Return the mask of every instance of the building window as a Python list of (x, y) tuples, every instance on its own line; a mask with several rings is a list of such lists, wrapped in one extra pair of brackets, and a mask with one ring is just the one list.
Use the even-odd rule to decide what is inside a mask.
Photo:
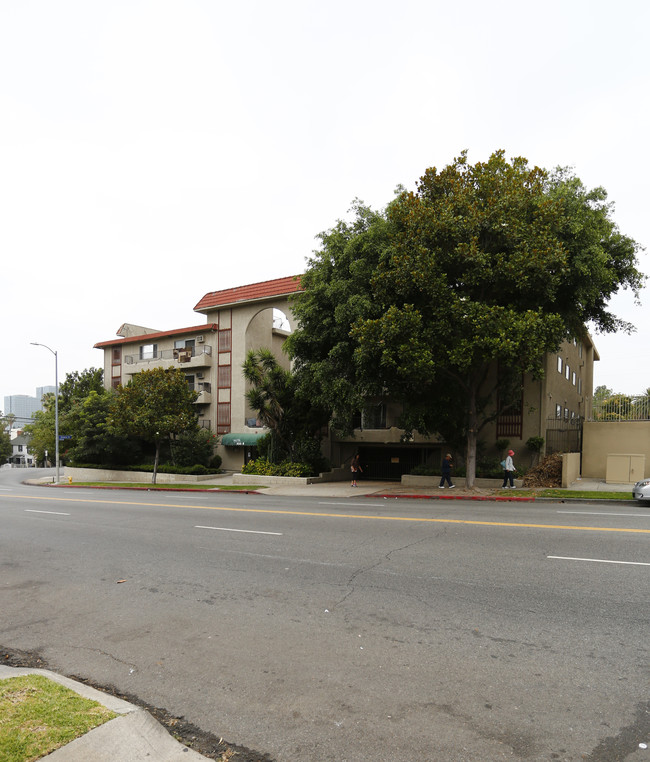
[(563, 362), (561, 357), (559, 355), (557, 358), (557, 369), (559, 373), (562, 373), (563, 367)]
[(219, 403), (217, 406), (217, 433), (228, 433), (230, 430), (231, 417), (230, 419), (231, 412), (230, 403)]
[(232, 331), (229, 329), (219, 330), (219, 352), (226, 352), (231, 351), (232, 347)]
[(576, 374), (574, 371), (572, 374), (572, 385), (574, 385), (575, 387), (577, 379)]
[(219, 366), (218, 371), (218, 388), (229, 388), (231, 385), (231, 366)]
[(577, 385), (578, 390), (578, 394), (582, 394), (582, 379), (580, 378), (578, 378)]
[(569, 412), (568, 408), (565, 407), (564, 410), (564, 419), (567, 420), (569, 419)]
[(181, 339), (174, 341), (174, 349), (194, 349), (195, 345), (195, 339)]
[(565, 362), (565, 377), (568, 381), (570, 378), (570, 367), (567, 362), (566, 364)]
[(556, 418), (559, 419), (562, 417), (562, 407), (560, 404), (556, 404)]
[(383, 403), (363, 410), (361, 418), (361, 429), (382, 429), (386, 428), (386, 407)]
[(157, 356), (157, 344), (149, 344), (140, 346), (140, 359), (142, 360), (155, 359)]
[(121, 357), (122, 351), (121, 347), (117, 347), (112, 349), (112, 363), (115, 364), (120, 364), (121, 362)]
[(523, 419), (523, 375), (519, 374), (513, 375), (512, 369), (500, 363), (498, 369), (499, 385), (498, 383), (497, 408), (498, 412), (497, 419), (496, 438), (511, 438), (520, 439), (522, 435)]

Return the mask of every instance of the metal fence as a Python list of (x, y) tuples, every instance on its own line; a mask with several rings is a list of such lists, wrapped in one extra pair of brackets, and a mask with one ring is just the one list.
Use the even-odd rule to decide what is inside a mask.
[(594, 399), (592, 403), (592, 412), (590, 420), (595, 421), (633, 421), (650, 420), (650, 394), (636, 396), (616, 395), (602, 399)]
[(570, 420), (553, 418), (547, 419), (546, 436), (546, 454), (573, 452), (581, 452), (582, 446), (582, 429), (583, 419), (579, 418), (575, 418)]

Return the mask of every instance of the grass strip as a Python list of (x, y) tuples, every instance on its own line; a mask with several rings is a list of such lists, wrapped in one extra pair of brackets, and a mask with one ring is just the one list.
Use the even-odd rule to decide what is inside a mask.
[(577, 499), (596, 500), (600, 499), (605, 500), (629, 500), (633, 499), (631, 489), (629, 492), (568, 490), (564, 489), (545, 489), (538, 493), (539, 497), (556, 498), (568, 498)]
[(85, 698), (71, 690), (41, 675), (32, 674), (0, 680), (0, 759), (4, 762), (31, 762), (37, 760), (113, 718), (117, 715), (99, 703)]
[(155, 484), (139, 482), (133, 483), (103, 482), (80, 482), (76, 481), (71, 484), (60, 484), (59, 487), (67, 487), (71, 486), (84, 487), (107, 487), (156, 490), (209, 490), (232, 491), (248, 491), (252, 490), (265, 489), (266, 485), (230, 485), (183, 483), (171, 483)]
[(631, 492), (595, 491), (585, 491), (562, 489), (557, 488), (533, 489), (519, 488), (515, 490), (506, 489), (498, 490), (495, 494), (502, 496), (552, 498), (563, 499), (602, 500), (623, 500), (628, 501), (633, 499)]

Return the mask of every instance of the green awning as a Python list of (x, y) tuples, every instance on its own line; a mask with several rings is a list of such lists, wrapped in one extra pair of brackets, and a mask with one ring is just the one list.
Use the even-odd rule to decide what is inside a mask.
[(221, 444), (225, 446), (236, 447), (251, 446), (255, 446), (259, 438), (265, 434), (261, 433), (246, 432), (248, 433), (228, 433), (221, 436)]

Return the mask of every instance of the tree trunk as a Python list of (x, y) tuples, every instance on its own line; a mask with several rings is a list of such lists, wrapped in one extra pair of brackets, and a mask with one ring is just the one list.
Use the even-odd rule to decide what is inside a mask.
[(156, 484), (158, 466), (159, 462), (160, 442), (156, 440), (155, 447), (156, 447), (155, 454), (154, 467), (152, 479), (152, 484)]
[(476, 471), (476, 463), (478, 432), (478, 424), (476, 395), (476, 391), (473, 387), (469, 389), (468, 410), (467, 446), (466, 457), (466, 485), (470, 490), (474, 487)]

